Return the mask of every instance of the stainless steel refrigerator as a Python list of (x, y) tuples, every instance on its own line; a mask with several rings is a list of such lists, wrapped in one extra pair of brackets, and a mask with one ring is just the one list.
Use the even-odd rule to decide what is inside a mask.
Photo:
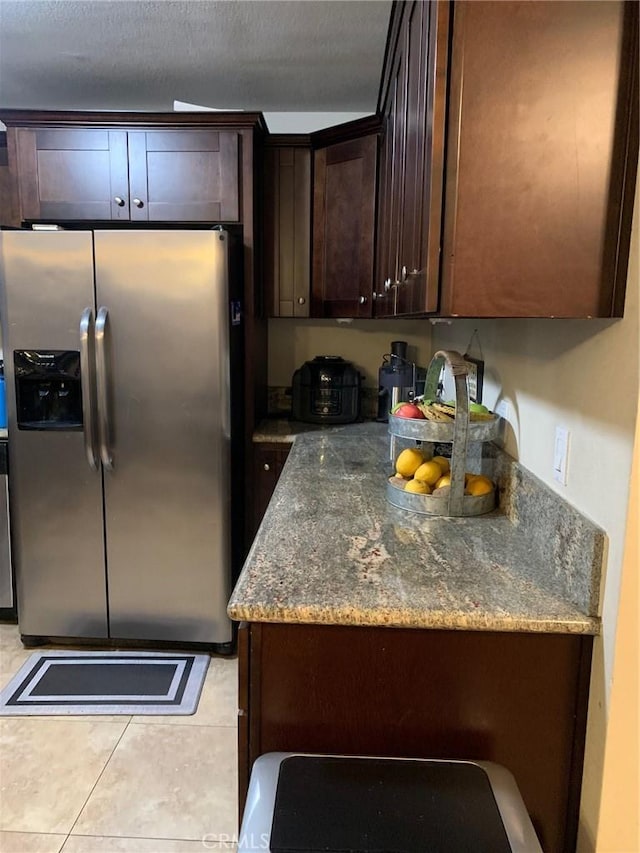
[(9, 427), (11, 525), (20, 630), (25, 641), (62, 637), (206, 643), (226, 649), (233, 637), (226, 609), (231, 584), (231, 482), (236, 470), (231, 458), (231, 344), (238, 333), (239, 304), (229, 298), (229, 234), (223, 230), (96, 231), (1, 232), (2, 317)]

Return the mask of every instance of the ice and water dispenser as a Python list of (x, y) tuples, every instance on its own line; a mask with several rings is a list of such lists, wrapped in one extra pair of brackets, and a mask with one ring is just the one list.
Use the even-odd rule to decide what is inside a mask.
[(83, 425), (80, 365), (80, 351), (38, 350), (15, 350), (14, 358), (17, 428), (23, 430), (81, 430)]

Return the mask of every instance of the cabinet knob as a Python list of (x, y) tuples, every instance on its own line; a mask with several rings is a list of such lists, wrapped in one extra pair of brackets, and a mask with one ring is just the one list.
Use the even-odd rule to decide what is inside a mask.
[(298, 300), (297, 299), (299, 305), (304, 305), (306, 301), (307, 300), (303, 297), (299, 297)]
[(366, 296), (360, 296), (359, 300), (359, 304), (362, 305), (366, 304), (367, 302), (368, 301)]
[(118, 205), (116, 206), (122, 207), (125, 205), (125, 201), (122, 197), (118, 196), (114, 196), (114, 202)]
[(408, 271), (406, 265), (402, 267), (401, 272), (400, 281), (397, 283), (401, 284), (406, 282), (408, 277)]
[(270, 471), (270, 464), (268, 463), (264, 463), (263, 467), (265, 471)]
[(134, 205), (138, 208), (143, 208), (144, 204), (142, 200), (138, 198), (134, 198), (133, 201)]
[(389, 292), (391, 288), (391, 278), (387, 278), (384, 283), (384, 290), (385, 292)]

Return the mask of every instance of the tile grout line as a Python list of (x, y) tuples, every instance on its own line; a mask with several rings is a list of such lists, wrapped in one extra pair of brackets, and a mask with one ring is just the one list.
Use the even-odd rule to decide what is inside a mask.
[(152, 717), (148, 721), (140, 722), (134, 722), (131, 720), (129, 724), (134, 726), (141, 725), (151, 725), (162, 726), (191, 729), (200, 728), (232, 729), (233, 730), (237, 729), (237, 723), (226, 724), (214, 723), (180, 723), (154, 722)]
[[(193, 843), (202, 843), (201, 839), (193, 838), (186, 838), (174, 836), (165, 837), (163, 836), (118, 836), (105, 834), (93, 835), (85, 833), (80, 833), (75, 835), (66, 837), (65, 842), (71, 837), (76, 838), (89, 838), (93, 839), (98, 838), (132, 839), (136, 841), (140, 840), (159, 841), (171, 841)], [(233, 843), (224, 841), (217, 838), (212, 838), (211, 843), (219, 845)], [(214, 847), (210, 849), (228, 849), (224, 847), (218, 848)], [(217, 833), (218, 836), (224, 833)]]
[[(61, 847), (58, 853), (64, 853), (64, 848), (68, 841), (73, 836), (73, 831), (84, 809), (99, 783), (108, 766), (112, 759), (115, 752), (126, 732), (131, 725), (140, 725), (142, 726), (151, 724), (168, 726), (174, 726), (180, 724), (168, 723), (133, 723), (133, 716), (131, 716), (113, 748), (104, 766), (100, 772), (89, 792), (65, 838)], [(229, 729), (233, 730), (235, 726), (213, 726), (205, 724), (198, 724), (184, 725), (183, 723), (183, 728), (193, 729), (198, 728), (208, 728)], [(151, 837), (148, 840), (175, 840), (179, 841), (191, 839), (170, 839)], [(92, 838), (96, 836), (81, 834), (76, 837), (83, 837)], [(214, 843), (220, 843), (219, 839), (213, 839)], [(110, 836), (99, 836), (102, 837), (112, 837)], [(220, 850), (225, 850), (223, 846)]]
[(130, 717), (122, 732), (114, 746), (104, 766), (100, 772), (91, 789), (81, 807), (69, 831), (61, 849), (59, 853), (63, 853), (64, 847), (71, 836), (74, 828), (94, 791), (111, 760), (116, 750), (129, 727), (132, 717)]

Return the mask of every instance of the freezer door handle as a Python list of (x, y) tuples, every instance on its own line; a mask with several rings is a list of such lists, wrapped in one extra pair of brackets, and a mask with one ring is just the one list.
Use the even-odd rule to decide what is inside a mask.
[(99, 438), (100, 455), (103, 467), (109, 471), (113, 469), (113, 461), (110, 446), (110, 422), (108, 376), (106, 346), (106, 329), (108, 318), (108, 309), (104, 306), (99, 308), (96, 320), (95, 331), (96, 377)]
[(94, 415), (93, 386), (94, 388), (92, 365), (93, 361), (91, 351), (93, 347), (92, 337), (93, 313), (92, 308), (86, 308), (82, 313), (80, 323), (80, 362), (83, 426), (85, 452), (89, 466), (93, 470), (98, 470), (98, 460), (95, 452), (94, 441), (95, 434)]

